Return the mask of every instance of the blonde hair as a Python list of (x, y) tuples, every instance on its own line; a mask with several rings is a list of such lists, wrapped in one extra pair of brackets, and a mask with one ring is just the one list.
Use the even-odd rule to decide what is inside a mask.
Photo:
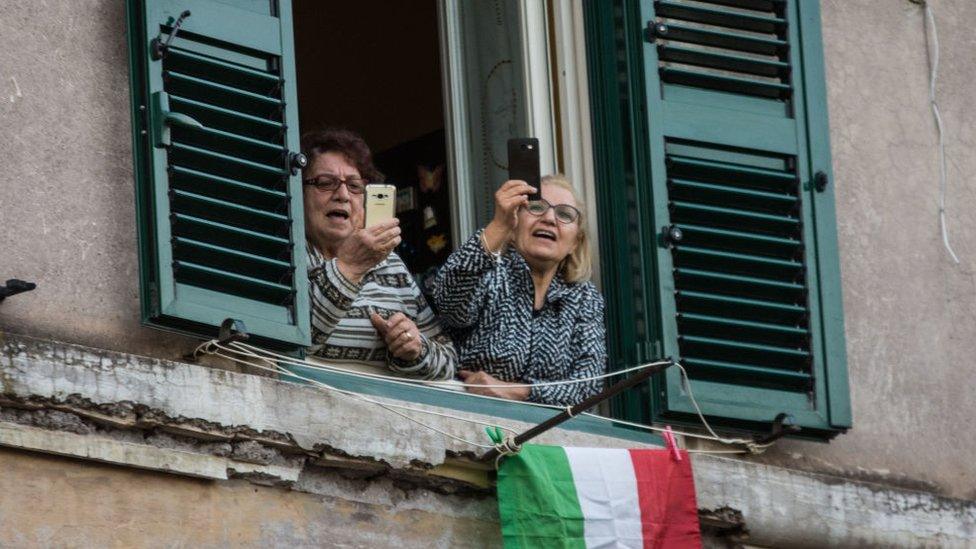
[(552, 185), (570, 191), (576, 203), (576, 207), (580, 212), (578, 223), (577, 246), (567, 257), (563, 259), (559, 266), (565, 280), (571, 283), (587, 281), (592, 275), (592, 260), (587, 227), (586, 205), (574, 187), (563, 174), (553, 174), (542, 177), (541, 185)]

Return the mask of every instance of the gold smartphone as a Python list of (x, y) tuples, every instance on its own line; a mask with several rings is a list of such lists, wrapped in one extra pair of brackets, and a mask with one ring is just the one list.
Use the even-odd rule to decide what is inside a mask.
[(396, 188), (394, 185), (382, 184), (367, 184), (365, 194), (365, 229), (391, 219), (395, 217), (396, 193)]

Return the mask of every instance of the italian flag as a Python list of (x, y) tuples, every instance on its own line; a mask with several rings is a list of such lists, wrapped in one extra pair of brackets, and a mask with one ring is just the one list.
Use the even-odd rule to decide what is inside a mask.
[(700, 547), (701, 543), (693, 477), (687, 453), (682, 451), (680, 462), (667, 450), (628, 450), (527, 445), (518, 454), (504, 459), (499, 467), (497, 487), (502, 532), (506, 548), (523, 547), (607, 548), (614, 547), (653, 548), (680, 547)]

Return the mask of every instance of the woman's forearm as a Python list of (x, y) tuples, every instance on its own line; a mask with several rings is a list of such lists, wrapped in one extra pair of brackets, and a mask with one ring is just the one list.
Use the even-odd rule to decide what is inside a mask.
[(511, 238), (511, 231), (496, 220), (494, 220), (485, 227), (483, 234), (483, 243), (486, 247), (486, 251), (492, 254), (500, 254)]

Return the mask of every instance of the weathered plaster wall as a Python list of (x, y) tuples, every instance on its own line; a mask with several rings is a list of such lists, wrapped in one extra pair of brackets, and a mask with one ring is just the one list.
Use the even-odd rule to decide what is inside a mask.
[[(337, 474), (302, 479), (319, 494), (256, 485), (243, 480), (213, 482), (17, 451), (0, 449), (0, 508), (0, 546), (9, 547), (473, 547), (500, 545), (497, 512), (490, 498), (472, 499), (397, 488), (391, 481), (346, 480)], [(329, 490), (315, 489), (326, 482)]]
[(0, 322), (4, 329), (121, 350), (175, 358), (191, 348), (192, 340), (141, 327), (136, 243), (124, 3), (113, 0), (43, 0), (27, 2), (0, 0), (0, 147), (0, 282), (15, 277), (38, 283), (37, 290), (3, 301)]
[[(976, 3), (969, 0), (933, 0), (942, 46), (941, 96), (949, 159), (949, 222), (960, 265), (951, 264), (941, 247), (938, 230), (936, 133), (927, 104), (927, 70), (922, 11), (907, 0), (824, 0), (823, 16), (848, 344), (855, 429), (829, 445), (787, 441), (760, 459), (787, 466), (929, 487), (947, 495), (976, 499), (976, 480), (969, 456), (976, 454), (976, 443), (967, 424), (976, 414), (971, 357), (976, 356), (976, 199), (971, 175), (976, 171), (976, 122), (969, 88), (976, 79), (974, 20)], [(138, 327), (139, 315), (123, 8), (120, 2), (105, 0), (53, 0), (25, 2), (0, 1), (0, 199), (0, 280), (15, 276), (39, 283), (38, 289), (0, 304), (0, 330), (174, 359), (192, 347), (192, 340)]]

